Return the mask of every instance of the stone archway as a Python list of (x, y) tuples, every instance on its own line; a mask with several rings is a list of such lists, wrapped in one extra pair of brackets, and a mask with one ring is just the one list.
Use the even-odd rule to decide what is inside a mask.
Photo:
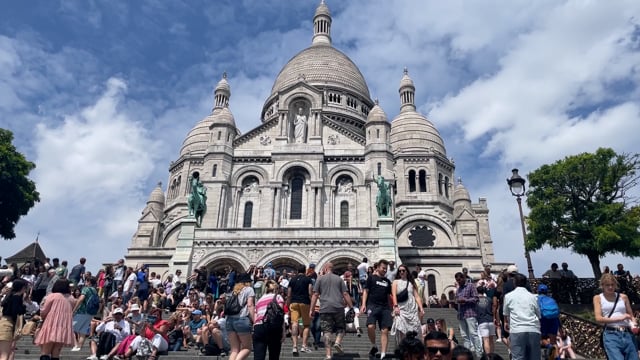
[(204, 265), (209, 273), (213, 272), (216, 274), (222, 274), (227, 275), (230, 269), (236, 270), (236, 273), (241, 273), (246, 271), (241, 263), (231, 258), (219, 258), (215, 259)]
[(277, 275), (281, 275), (284, 272), (296, 274), (299, 267), (305, 265), (290, 257), (279, 257), (270, 261)]
[(361, 259), (359, 260), (353, 257), (344, 256), (342, 257), (338, 257), (330, 260), (333, 264), (333, 269), (334, 273), (341, 275), (350, 268), (352, 273), (356, 279), (358, 275), (357, 272), (357, 266), (361, 263)]

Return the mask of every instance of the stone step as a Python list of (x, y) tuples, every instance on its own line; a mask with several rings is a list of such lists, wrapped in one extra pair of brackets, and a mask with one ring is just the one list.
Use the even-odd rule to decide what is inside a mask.
[[(359, 319), (360, 325), (363, 331), (363, 335), (359, 337), (352, 333), (346, 334), (343, 341), (343, 346), (345, 353), (341, 356), (335, 355), (333, 359), (369, 359), (368, 353), (371, 347), (366, 332), (366, 317), (362, 315)], [(435, 319), (444, 318), (448, 326), (455, 329), (457, 338), (461, 339), (456, 316), (456, 311), (453, 309), (426, 309), (425, 322), (427, 317)], [(283, 345), (280, 359), (288, 360), (309, 359), (324, 359), (325, 355), (324, 349), (320, 348), (310, 353), (300, 353), (298, 357), (292, 357), (292, 344), (290, 339), (286, 339)], [(20, 339), (17, 345), (18, 349), (15, 358), (17, 360), (38, 359), (39, 348), (31, 343), (31, 337)], [(80, 352), (71, 352), (69, 348), (63, 349), (61, 358), (72, 360), (82, 360), (87, 358), (91, 354), (87, 343)], [(186, 351), (170, 352), (169, 355), (159, 357), (162, 359), (191, 359), (195, 357), (210, 358), (217, 358), (215, 357), (199, 355), (195, 350)], [(504, 358), (508, 359), (508, 353), (506, 347), (500, 343), (496, 343), (496, 352)], [(390, 336), (388, 350), (389, 356), (393, 355), (396, 345), (394, 337)], [(376, 336), (378, 347), (380, 336), (378, 330)], [(253, 360), (253, 355), (248, 358)]]

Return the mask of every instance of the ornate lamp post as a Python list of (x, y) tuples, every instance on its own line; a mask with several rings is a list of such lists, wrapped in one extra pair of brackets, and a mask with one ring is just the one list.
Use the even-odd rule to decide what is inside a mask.
[(525, 256), (527, 263), (529, 278), (534, 279), (535, 278), (532, 264), (531, 259), (529, 252), (526, 248), (526, 236), (525, 221), (522, 208), (521, 202), (521, 198), (525, 193), (525, 186), (526, 180), (518, 174), (519, 169), (513, 169), (511, 178), (507, 180), (512, 196), (516, 196), (520, 216), (521, 226), (524, 244), (525, 246)]

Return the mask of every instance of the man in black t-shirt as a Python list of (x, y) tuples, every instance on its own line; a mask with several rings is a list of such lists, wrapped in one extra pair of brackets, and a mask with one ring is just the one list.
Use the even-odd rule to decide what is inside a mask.
[(392, 310), (390, 306), (389, 297), (391, 293), (391, 281), (385, 277), (389, 263), (385, 260), (380, 260), (373, 274), (366, 279), (366, 286), (363, 291), (361, 313), (367, 313), (367, 324), (368, 336), (372, 346), (369, 355), (373, 357), (379, 351), (376, 346), (375, 331), (376, 322), (381, 332), (381, 346), (380, 359), (385, 358), (388, 341), (388, 335), (393, 323), (392, 314)]
[(312, 279), (306, 275), (306, 267), (302, 264), (298, 269), (298, 274), (290, 280), (288, 287), (287, 304), (290, 312), (291, 328), (291, 336), (293, 343), (293, 356), (298, 356), (298, 351), (297, 347), (298, 337), (299, 319), (302, 318), (303, 327), (302, 336), (302, 345), (299, 351), (305, 353), (310, 352), (306, 345), (309, 334), (311, 320), (309, 315), (310, 311), (311, 296), (313, 291), (312, 283)]

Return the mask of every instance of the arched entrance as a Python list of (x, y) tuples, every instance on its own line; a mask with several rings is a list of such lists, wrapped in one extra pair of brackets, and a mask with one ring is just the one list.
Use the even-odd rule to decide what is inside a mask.
[(236, 273), (241, 273), (246, 271), (241, 263), (231, 258), (220, 258), (212, 261), (205, 265), (207, 269), (208, 273), (214, 272), (217, 275), (227, 275), (230, 271), (232, 269), (236, 271)]
[(299, 267), (303, 265), (303, 264), (296, 260), (292, 258), (281, 257), (271, 260), (270, 262), (276, 273), (277, 276), (282, 275), (284, 272), (296, 274)]
[(330, 260), (333, 264), (333, 272), (341, 276), (345, 271), (350, 270), (354, 275), (357, 279), (357, 267), (361, 261), (351, 257), (340, 257)]

